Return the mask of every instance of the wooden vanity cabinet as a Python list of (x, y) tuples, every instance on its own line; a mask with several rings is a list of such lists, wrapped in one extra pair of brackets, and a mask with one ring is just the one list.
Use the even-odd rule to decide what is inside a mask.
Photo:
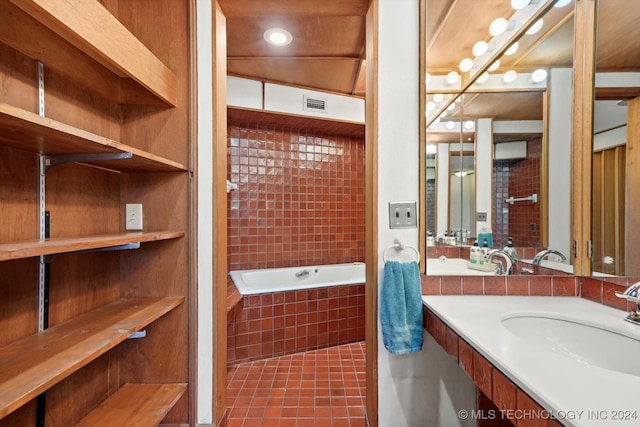
[[(38, 419), (48, 426), (149, 425), (190, 423), (190, 268), (190, 152), (190, 4), (189, 0), (0, 0), (0, 426), (35, 426)], [(143, 204), (143, 231), (127, 231), (125, 225), (125, 204)], [(48, 238), (44, 238), (44, 210), (48, 213)]]

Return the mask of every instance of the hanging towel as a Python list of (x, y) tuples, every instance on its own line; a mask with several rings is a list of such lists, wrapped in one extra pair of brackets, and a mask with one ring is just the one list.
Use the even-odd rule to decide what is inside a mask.
[(383, 340), (386, 349), (393, 354), (402, 354), (421, 351), (422, 345), (423, 314), (422, 303), (421, 286), (418, 266), (416, 262), (402, 263), (395, 261), (387, 261), (384, 267), (384, 276), (381, 293), (380, 310), (380, 319), (382, 328)]

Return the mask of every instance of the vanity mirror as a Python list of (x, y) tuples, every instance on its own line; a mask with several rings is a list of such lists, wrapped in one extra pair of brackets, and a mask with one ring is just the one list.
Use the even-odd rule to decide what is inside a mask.
[[(521, 258), (531, 258), (542, 249), (553, 248), (569, 257), (571, 236), (570, 218), (571, 204), (571, 82), (573, 58), (573, 2), (544, 1), (516, 2), (524, 8), (514, 9), (510, 0), (460, 1), (430, 0), (427, 4), (425, 60), (426, 171), (426, 207), (425, 236), (431, 231), (433, 239), (427, 240), (426, 258), (468, 257), (468, 247), (475, 237), (487, 238), (493, 247), (503, 248), (511, 236)], [(457, 239), (442, 239), (452, 231)]]
[(637, 99), (640, 94), (640, 27), (636, 19), (640, 16), (640, 2), (619, 0), (597, 0), (596, 38), (594, 122), (593, 130), (594, 134), (592, 209), (593, 271), (615, 275), (640, 276), (640, 249), (637, 238), (640, 217), (637, 204), (640, 196), (640, 191), (635, 184), (640, 179), (635, 152), (640, 140), (638, 125), (640, 110)]

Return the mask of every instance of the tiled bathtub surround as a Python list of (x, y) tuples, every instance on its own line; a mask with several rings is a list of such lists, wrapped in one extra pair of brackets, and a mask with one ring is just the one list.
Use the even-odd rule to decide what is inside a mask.
[(228, 195), (228, 271), (235, 270), (355, 262), (364, 260), (365, 241), (364, 228), (364, 138), (357, 136), (325, 134), (294, 128), (286, 128), (276, 125), (238, 124), (230, 123), (228, 129), (229, 179), (239, 187)]
[(365, 284), (356, 284), (295, 291), (279, 292), (260, 295), (243, 296), (242, 309), (228, 325), (228, 351), (227, 360), (229, 365), (312, 350), (364, 340), (365, 327)]

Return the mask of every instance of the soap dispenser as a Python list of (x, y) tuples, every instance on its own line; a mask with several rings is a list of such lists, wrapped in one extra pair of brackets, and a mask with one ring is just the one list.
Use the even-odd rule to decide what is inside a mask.
[(481, 249), (480, 248), (477, 240), (476, 239), (472, 247), (471, 245), (470, 252), (470, 262), (474, 264), (481, 264), (483, 260), (483, 254)]
[(512, 237), (508, 237), (508, 241), (506, 246), (504, 247), (503, 251), (508, 254), (511, 258), (515, 260), (519, 259), (519, 257), (515, 248), (513, 244), (513, 239)]
[(483, 242), (481, 252), (482, 250), (483, 255), (485, 255), (487, 254), (489, 250), (489, 246), (486, 237)]

